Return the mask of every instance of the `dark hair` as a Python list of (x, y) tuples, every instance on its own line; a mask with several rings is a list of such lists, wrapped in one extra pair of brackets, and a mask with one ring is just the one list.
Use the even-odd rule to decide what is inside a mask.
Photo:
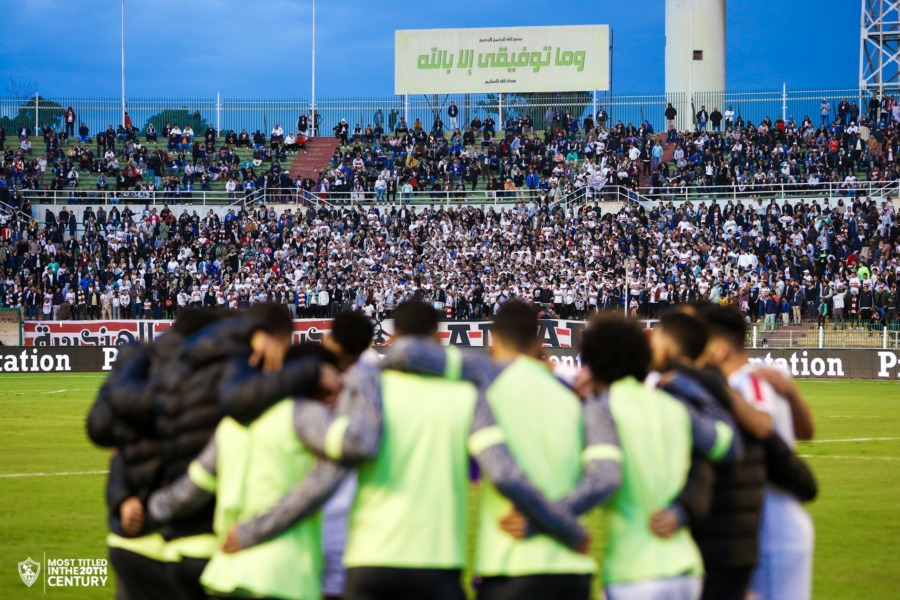
[(331, 330), (331, 336), (346, 354), (356, 357), (362, 354), (371, 344), (374, 337), (374, 327), (372, 323), (366, 316), (359, 312), (349, 311), (343, 311), (334, 318)]
[(400, 303), (394, 312), (394, 325), (396, 336), (430, 336), (437, 333), (439, 317), (437, 311), (429, 304), (421, 301), (413, 300)]
[(232, 316), (227, 311), (220, 311), (210, 308), (184, 307), (179, 313), (177, 318), (172, 325), (172, 330), (184, 338), (188, 338), (221, 318)]
[(292, 336), (293, 332), (293, 323), (290, 312), (285, 305), (268, 302), (253, 305), (247, 309), (245, 314), (248, 318), (257, 322), (266, 330), (274, 335)]
[(630, 376), (642, 381), (646, 376), (651, 360), (651, 353), (647, 337), (638, 323), (618, 315), (603, 314), (591, 321), (587, 329), (582, 333), (581, 352), (583, 363), (587, 366), (595, 380), (608, 384)]
[(285, 361), (297, 360), (309, 357), (313, 357), (317, 358), (322, 362), (337, 367), (339, 363), (338, 357), (332, 352), (319, 343), (305, 342), (300, 344), (292, 345), (289, 349), (285, 357)]
[(707, 326), (709, 337), (722, 339), (736, 349), (743, 349), (746, 341), (746, 323), (741, 312), (732, 307), (724, 307), (709, 303), (705, 305), (698, 306), (698, 315)]
[(514, 347), (519, 352), (529, 352), (536, 341), (538, 321), (538, 312), (534, 306), (514, 299), (503, 304), (496, 315), (491, 330), (491, 334)]
[(709, 336), (706, 324), (700, 319), (690, 314), (679, 311), (669, 311), (662, 315), (656, 327), (674, 340), (678, 347), (682, 356), (690, 360), (696, 360), (703, 353)]

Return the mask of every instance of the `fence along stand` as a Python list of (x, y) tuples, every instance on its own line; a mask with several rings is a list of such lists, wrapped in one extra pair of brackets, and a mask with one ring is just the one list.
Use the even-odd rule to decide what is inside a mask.
[(824, 327), (820, 326), (818, 329), (818, 348), (821, 349), (824, 347)]
[(752, 331), (752, 348), (756, 349), (757, 347), (758, 349), (758, 326), (754, 324)]

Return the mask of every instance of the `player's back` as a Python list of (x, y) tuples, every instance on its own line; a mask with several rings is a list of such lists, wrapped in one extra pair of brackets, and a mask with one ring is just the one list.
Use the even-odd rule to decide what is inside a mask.
[(444, 569), (461, 567), (465, 560), (468, 459), (466, 445), (475, 407), (476, 391), (470, 384), (387, 370), (381, 377), (384, 430), (377, 456), (358, 468), (359, 488), (350, 516), (348, 542), (344, 562), (348, 568), (365, 566)]
[(654, 536), (647, 525), (653, 513), (668, 506), (684, 486), (690, 464), (690, 457), (693, 445), (690, 418), (685, 407), (666, 393), (646, 387), (631, 377), (614, 382), (610, 390), (610, 406), (622, 450), (623, 481), (620, 488), (607, 508), (607, 530), (609, 535), (605, 566), (605, 581), (613, 584), (673, 577), (689, 573), (698, 575), (702, 565), (699, 552), (687, 529), (681, 528), (671, 539), (665, 540)]

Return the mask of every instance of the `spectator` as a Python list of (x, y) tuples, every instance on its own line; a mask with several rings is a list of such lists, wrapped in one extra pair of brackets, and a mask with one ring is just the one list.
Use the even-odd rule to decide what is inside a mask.
[(74, 132), (76, 120), (77, 119), (76, 114), (73, 108), (70, 105), (65, 111), (63, 115), (63, 119), (65, 126), (65, 131), (66, 135), (74, 137)]
[(709, 114), (705, 106), (701, 106), (700, 110), (696, 113), (697, 127), (698, 131), (705, 131), (709, 120)]
[(709, 117), (712, 127), (712, 129), (718, 133), (721, 133), (721, 123), (723, 118), (723, 114), (719, 111), (718, 107), (715, 107)]
[(447, 112), (449, 118), (449, 122), (451, 131), (455, 131), (459, 128), (458, 125), (458, 118), (459, 110), (454, 101), (451, 100), (450, 106), (448, 107)]
[(827, 99), (823, 99), (821, 105), (820, 111), (821, 117), (821, 126), (825, 127), (830, 124), (830, 116), (831, 108), (830, 104)]

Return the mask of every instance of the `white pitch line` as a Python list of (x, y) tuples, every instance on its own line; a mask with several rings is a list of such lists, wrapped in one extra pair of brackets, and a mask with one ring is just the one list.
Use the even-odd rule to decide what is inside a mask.
[(28, 393), (39, 394), (53, 394), (65, 392), (97, 391), (93, 388), (69, 388), (60, 390), (48, 391), (42, 389), (20, 390), (8, 390), (0, 391), (0, 396), (6, 396), (19, 395)]
[(900, 457), (865, 456), (848, 456), (826, 455), (812, 455), (805, 454), (799, 455), (801, 458), (814, 459), (822, 458), (829, 459), (852, 460), (872, 460), (895, 461), (900, 461)]
[(805, 443), (844, 443), (859, 442), (882, 441), (893, 441), (900, 440), (900, 437), (873, 437), (869, 438), (859, 438), (837, 439), (815, 440), (809, 441)]
[(96, 470), (94, 471), (62, 472), (50, 473), (45, 472), (31, 473), (14, 473), (0, 474), (0, 478), (10, 478), (33, 477), (44, 477), (67, 476), (92, 475), (108, 474), (109, 470)]
[(880, 418), (880, 416), (876, 415), (853, 416), (849, 415), (830, 415), (829, 418), (833, 418), (856, 419), (871, 419)]
[(82, 374), (62, 373), (47, 373), (38, 375), (13, 373), (7, 372), (5, 374), (18, 379), (46, 379), (51, 376), (66, 379), (85, 378), (94, 379), (108, 376), (108, 373)]

